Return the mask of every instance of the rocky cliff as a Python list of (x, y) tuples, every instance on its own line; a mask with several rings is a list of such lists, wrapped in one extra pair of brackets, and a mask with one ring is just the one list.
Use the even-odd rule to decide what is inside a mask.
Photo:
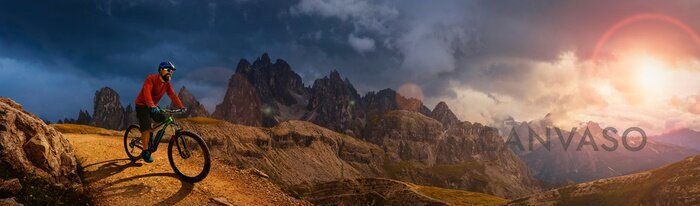
[(245, 59), (240, 60), (235, 72), (229, 81), (229, 85), (225, 96), (223, 102), (217, 105), (212, 117), (223, 119), (230, 122), (239, 123), (252, 126), (258, 125), (267, 126), (273, 126), (281, 121), (293, 119), (299, 119), (305, 114), (308, 98), (308, 88), (304, 87), (300, 76), (290, 69), (292, 68), (283, 60), (279, 59), (273, 64), (267, 54), (263, 54), (262, 56), (256, 59), (252, 65)]
[(282, 121), (289, 120), (305, 120), (354, 137), (361, 137), (368, 118), (392, 110), (402, 110), (415, 111), (430, 117), (431, 112), (419, 99), (407, 98), (391, 89), (385, 89), (378, 92), (369, 92), (364, 97), (360, 96), (348, 78), (343, 79), (337, 71), (332, 71), (328, 76), (315, 80), (310, 88), (304, 86), (301, 79), (284, 60), (278, 59), (273, 65), (268, 54), (264, 54), (256, 59), (252, 65), (246, 60), (242, 59), (237, 66), (235, 74), (230, 78), (227, 92), (222, 103), (218, 104), (212, 116), (227, 121), (252, 126), (273, 126)]
[(365, 140), (381, 147), (386, 153), (388, 158), (385, 167), (388, 177), (419, 184), (479, 192), (510, 198), (529, 194), (538, 190), (534, 179), (532, 179), (527, 168), (503, 143), (496, 130), (476, 123), (462, 122), (446, 130), (439, 121), (427, 117), (419, 113), (402, 110), (388, 112), (372, 119), (368, 124)]
[(359, 95), (348, 79), (342, 80), (338, 71), (332, 71), (328, 77), (321, 78), (315, 81), (311, 90), (311, 98), (307, 107), (309, 111), (302, 119), (309, 121), (324, 127), (356, 137), (362, 134), (362, 130), (364, 126), (365, 112)]

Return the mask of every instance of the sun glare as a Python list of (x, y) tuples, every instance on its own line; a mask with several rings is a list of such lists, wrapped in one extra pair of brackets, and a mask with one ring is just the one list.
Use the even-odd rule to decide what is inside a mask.
[(667, 67), (664, 62), (655, 57), (649, 56), (645, 56), (638, 59), (636, 63), (635, 67), (633, 71), (636, 76), (636, 81), (639, 87), (644, 89), (648, 92), (652, 92), (654, 91), (661, 90), (665, 84), (667, 73)]

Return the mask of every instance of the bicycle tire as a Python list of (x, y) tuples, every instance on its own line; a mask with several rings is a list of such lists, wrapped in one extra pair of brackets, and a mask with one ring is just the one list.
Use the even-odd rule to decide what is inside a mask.
[[(210, 170), (211, 164), (211, 159), (209, 149), (205, 142), (200, 136), (193, 132), (187, 131), (179, 131), (170, 141), (168, 147), (168, 158), (172, 168), (177, 175), (183, 180), (190, 183), (195, 183), (203, 180), (208, 174)], [(202, 151), (204, 159), (204, 164), (202, 170), (198, 175), (190, 176), (183, 174), (177, 166), (174, 161), (173, 155), (175, 147), (176, 141), (180, 139), (180, 138), (191, 137), (197, 144)]]
[[(136, 148), (139, 152), (133, 155), (131, 151), (130, 153), (130, 149), (134, 150), (134, 147), (130, 147), (129, 145), (131, 141), (131, 138), (128, 137), (130, 131), (133, 130), (137, 130), (140, 135), (140, 129), (138, 125), (131, 125), (125, 130), (124, 139), (123, 137), (124, 148), (126, 153), (130, 160), (137, 160), (141, 158), (140, 155), (140, 149)], [(139, 135), (137, 138), (141, 138)]]

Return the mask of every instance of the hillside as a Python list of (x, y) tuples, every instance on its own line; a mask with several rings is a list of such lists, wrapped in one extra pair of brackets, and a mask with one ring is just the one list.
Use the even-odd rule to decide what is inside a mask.
[[(485, 131), (480, 132), (478, 127), (471, 128), (466, 126), (461, 129), (455, 129), (445, 136), (440, 135), (434, 136), (435, 140), (416, 141), (410, 144), (427, 146), (414, 152), (434, 152), (425, 157), (445, 156), (438, 159), (422, 159), (405, 156), (390, 145), (407, 143), (385, 143), (372, 140), (365, 141), (332, 131), (308, 122), (292, 120), (283, 122), (272, 128), (251, 127), (233, 124), (228, 122), (199, 117), (195, 118), (180, 119), (180, 124), (185, 128), (195, 131), (205, 138), (214, 154), (242, 168), (255, 167), (268, 174), (277, 183), (294, 195), (302, 195), (319, 183), (351, 179), (376, 177), (396, 179), (426, 185), (479, 192), (504, 197), (518, 197), (538, 191), (523, 164), (500, 143), (495, 142), (498, 149), (490, 152), (483, 149), (478, 134), (489, 134)], [(394, 117), (399, 117), (398, 123), (402, 124), (407, 119), (434, 125), (429, 131), (435, 133), (442, 133), (444, 129), (441, 123), (416, 112), (397, 111), (388, 116), (380, 116), (377, 120)], [(371, 129), (378, 139), (385, 138), (380, 131), (394, 131), (402, 128), (388, 126), (381, 130), (375, 126)], [(492, 134), (489, 138), (501, 138)], [(397, 133), (398, 137), (411, 134), (401, 134)], [(450, 144), (462, 145), (453, 148)]]
[(696, 205), (700, 204), (700, 160), (700, 156), (692, 156), (678, 162), (656, 169), (628, 175), (572, 185), (536, 194), (510, 202), (509, 205)]

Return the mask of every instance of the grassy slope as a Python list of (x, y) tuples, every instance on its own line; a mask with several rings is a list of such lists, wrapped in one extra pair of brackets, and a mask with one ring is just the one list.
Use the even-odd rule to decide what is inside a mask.
[(119, 136), (123, 134), (123, 133), (116, 131), (92, 126), (75, 124), (52, 124), (49, 126), (52, 126), (60, 132), (63, 133), (89, 134), (95, 134), (107, 136)]
[(440, 200), (446, 203), (453, 205), (501, 205), (507, 202), (508, 200), (503, 198), (486, 194), (461, 190), (448, 189), (436, 187), (426, 186), (422, 186), (418, 185), (413, 189), (418, 193), (427, 196), (434, 199)]

